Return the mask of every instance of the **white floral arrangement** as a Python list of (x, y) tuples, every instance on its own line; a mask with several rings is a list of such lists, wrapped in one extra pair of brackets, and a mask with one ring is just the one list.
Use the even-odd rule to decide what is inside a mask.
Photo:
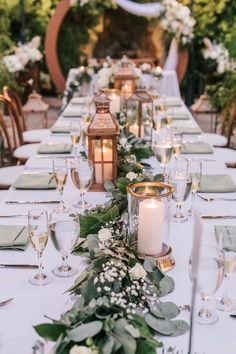
[(234, 71), (236, 68), (236, 61), (230, 58), (230, 56), (228, 50), (224, 46), (222, 43), (212, 43), (209, 38), (204, 38), (204, 43), (206, 47), (206, 48), (203, 49), (203, 55), (204, 59), (210, 59), (216, 62), (217, 64), (217, 71), (219, 74), (223, 74), (227, 71)]
[(18, 45), (15, 49), (13, 54), (3, 57), (3, 62), (10, 73), (15, 74), (23, 70), (28, 66), (26, 65), (30, 65), (41, 60), (43, 56), (39, 49), (38, 49), (41, 43), (41, 37), (39, 36), (34, 36), (31, 41), (27, 43)]
[(184, 45), (184, 46), (191, 42), (194, 36), (193, 31), (194, 26), (196, 22), (194, 18), (191, 15), (190, 9), (186, 6), (182, 4), (175, 0), (164, 0), (162, 3), (164, 9), (161, 20), (161, 24), (163, 29), (168, 33), (174, 36), (180, 44)]

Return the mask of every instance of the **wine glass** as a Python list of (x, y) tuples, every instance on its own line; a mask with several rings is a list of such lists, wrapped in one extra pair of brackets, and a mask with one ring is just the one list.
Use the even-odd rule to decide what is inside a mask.
[(176, 202), (176, 211), (172, 218), (176, 222), (184, 222), (188, 220), (188, 217), (183, 214), (181, 210), (183, 202), (187, 199), (190, 193), (191, 187), (191, 178), (186, 172), (182, 171), (171, 171), (169, 174), (169, 183), (174, 186), (174, 191), (172, 195), (173, 200)]
[(228, 246), (230, 245), (232, 241), (232, 237), (229, 232), (227, 225), (225, 228), (226, 233), (221, 232), (219, 235), (219, 243), (218, 241), (219, 247), (223, 250), (225, 257), (225, 264), (224, 279), (223, 286), (224, 284), (224, 289), (222, 295), (222, 296), (216, 298), (215, 301), (215, 307), (218, 309), (226, 312), (234, 310), (236, 307), (236, 300), (230, 297), (229, 294), (229, 284), (231, 276), (236, 269), (236, 253)]
[(81, 200), (73, 204), (73, 206), (77, 208), (81, 208), (82, 210), (90, 208), (92, 206), (89, 202), (85, 201), (85, 195), (91, 184), (93, 176), (93, 165), (91, 161), (87, 159), (83, 158), (79, 159), (77, 159), (74, 163), (71, 170), (71, 174), (72, 180), (77, 189), (79, 187)]
[(189, 266), (190, 278), (192, 282), (196, 285), (196, 291), (200, 294), (202, 301), (202, 305), (200, 309), (197, 314), (197, 323), (204, 325), (209, 325), (214, 323), (218, 320), (218, 316), (215, 311), (211, 310), (207, 307), (207, 302), (211, 296), (215, 293), (220, 286), (222, 282), (224, 274), (224, 252), (220, 248), (209, 246), (202, 246), (201, 248), (200, 255), (198, 255), (192, 250), (189, 261)]
[(188, 160), (187, 165), (187, 173), (191, 176), (192, 182), (191, 190), (192, 200), (192, 205), (190, 209), (188, 211), (188, 215), (192, 216), (192, 213), (195, 200), (196, 192), (199, 190), (201, 181), (202, 173), (202, 165), (201, 161), (195, 160)]
[(182, 135), (178, 133), (174, 133), (174, 135), (172, 139), (173, 143), (173, 152), (175, 159), (175, 165), (177, 168), (178, 161), (178, 157), (181, 153), (182, 147)]
[(160, 164), (163, 171), (164, 179), (166, 179), (166, 169), (167, 165), (170, 160), (172, 156), (173, 148), (173, 144), (171, 139), (167, 138), (162, 138), (159, 136), (157, 136), (153, 145), (152, 146), (153, 151), (157, 159)]
[(166, 109), (166, 124), (169, 130), (170, 129), (172, 128), (173, 118), (173, 108), (171, 107), (169, 107), (167, 111)]
[(74, 154), (75, 154), (76, 147), (77, 147), (80, 141), (81, 136), (82, 132), (81, 126), (80, 123), (76, 122), (71, 122), (70, 125), (70, 135), (72, 142)]
[(77, 243), (80, 231), (79, 219), (76, 220), (71, 217), (65, 218), (61, 220), (54, 219), (51, 215), (49, 226), (50, 231), (51, 239), (56, 249), (61, 253), (62, 259), (62, 263), (60, 266), (53, 268), (52, 272), (55, 276), (62, 277), (70, 277), (76, 274), (78, 270), (70, 265), (68, 263), (69, 254), (70, 254)]
[(42, 259), (42, 254), (47, 244), (49, 231), (48, 228), (48, 214), (46, 210), (42, 209), (36, 209), (28, 211), (28, 228), (30, 241), (33, 247), (37, 254), (38, 260), (38, 273), (30, 278), (29, 282), (34, 285), (44, 285), (48, 284), (52, 282), (52, 277), (48, 276), (43, 272)]
[(67, 160), (65, 158), (61, 157), (53, 157), (53, 171), (54, 179), (55, 179), (60, 196), (60, 205), (56, 208), (54, 210), (55, 212), (60, 213), (68, 212), (69, 211), (65, 206), (63, 198), (64, 187), (67, 180), (68, 172)]

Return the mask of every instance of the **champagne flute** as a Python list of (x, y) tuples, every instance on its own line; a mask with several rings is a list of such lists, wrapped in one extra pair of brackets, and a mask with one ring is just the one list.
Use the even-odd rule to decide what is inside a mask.
[(173, 218), (173, 221), (178, 222), (184, 222), (188, 220), (188, 217), (183, 214), (181, 208), (182, 210), (182, 205), (183, 203), (188, 197), (190, 193), (191, 187), (191, 178), (189, 175), (182, 171), (173, 171), (169, 173), (169, 183), (174, 186), (174, 191), (172, 195), (173, 200), (176, 202), (176, 211), (172, 218)]
[(228, 246), (230, 245), (232, 241), (232, 237), (229, 232), (229, 231), (226, 225), (225, 230), (226, 228), (226, 233), (221, 232), (219, 236), (219, 243), (218, 241), (219, 247), (223, 250), (225, 257), (225, 264), (224, 279), (223, 286), (224, 284), (224, 289), (222, 295), (222, 296), (216, 298), (215, 301), (215, 307), (220, 310), (227, 312), (230, 311), (235, 310), (236, 306), (236, 300), (234, 299), (229, 296), (229, 284), (231, 276), (236, 269), (236, 253)]
[(53, 173), (57, 186), (60, 196), (60, 205), (56, 208), (54, 210), (55, 212), (60, 213), (68, 212), (69, 211), (65, 206), (63, 198), (64, 187), (67, 180), (68, 172), (67, 160), (65, 158), (61, 157), (53, 157)]
[(196, 194), (200, 187), (201, 180), (202, 174), (202, 165), (201, 161), (195, 160), (188, 160), (187, 165), (187, 173), (191, 176), (192, 182), (191, 190), (192, 200), (192, 205), (190, 209), (188, 211), (188, 215), (192, 216), (193, 208)]
[(74, 156), (76, 153), (76, 148), (79, 144), (82, 132), (81, 125), (77, 122), (71, 122), (70, 125), (70, 136), (72, 141)]
[(42, 254), (47, 244), (49, 231), (48, 228), (48, 214), (46, 210), (42, 209), (36, 209), (28, 211), (28, 228), (30, 241), (33, 247), (37, 254), (38, 260), (38, 273), (30, 278), (29, 282), (34, 285), (44, 285), (48, 284), (52, 282), (52, 277), (48, 276), (43, 272), (42, 259)]
[(169, 107), (167, 111), (166, 109), (166, 122), (168, 129), (171, 129), (172, 128), (173, 118), (173, 108), (171, 107)]
[(160, 164), (163, 171), (164, 179), (166, 179), (166, 169), (167, 165), (170, 160), (172, 156), (173, 148), (172, 140), (167, 138), (165, 139), (163, 139), (159, 137), (158, 136), (155, 142), (152, 147), (154, 153), (157, 159), (157, 160)]
[(175, 159), (175, 165), (177, 168), (178, 161), (178, 157), (181, 153), (182, 147), (182, 135), (178, 133), (174, 133), (173, 140), (172, 138), (173, 144), (173, 152)]
[(72, 180), (77, 189), (79, 187), (81, 200), (73, 204), (73, 206), (77, 208), (81, 208), (82, 210), (90, 208), (92, 206), (89, 202), (85, 201), (85, 195), (91, 184), (93, 176), (93, 165), (91, 161), (87, 159), (81, 158), (83, 159), (77, 159), (74, 163), (71, 170), (71, 174)]
[[(204, 325), (209, 325), (214, 323), (218, 320), (218, 316), (215, 311), (211, 310), (207, 307), (207, 302), (211, 296), (215, 293), (220, 286), (222, 282), (224, 273), (224, 252), (220, 248), (208, 246), (203, 246), (200, 251), (200, 255), (198, 255), (192, 250), (189, 261), (189, 266), (190, 278), (192, 282), (196, 284), (196, 291), (200, 294), (202, 301), (202, 305), (200, 309), (197, 314), (197, 323)], [(196, 267), (195, 265), (199, 265)]]
[(61, 220), (53, 219), (52, 215), (49, 226), (50, 231), (51, 239), (55, 247), (61, 254), (62, 259), (62, 263), (60, 266), (53, 268), (52, 272), (55, 276), (62, 277), (70, 277), (76, 274), (79, 269), (75, 268), (68, 264), (69, 255), (72, 251), (76, 244), (78, 240), (80, 229), (79, 221), (75, 220), (71, 217), (65, 218)]

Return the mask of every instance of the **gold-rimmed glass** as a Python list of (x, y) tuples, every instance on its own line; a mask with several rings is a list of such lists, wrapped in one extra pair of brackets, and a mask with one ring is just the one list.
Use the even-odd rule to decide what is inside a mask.
[(68, 173), (67, 159), (63, 157), (53, 157), (53, 173), (59, 193), (60, 197), (60, 205), (56, 208), (54, 210), (55, 212), (60, 213), (68, 212), (69, 211), (66, 207), (64, 203), (63, 195), (64, 191), (64, 187), (66, 183), (67, 179)]

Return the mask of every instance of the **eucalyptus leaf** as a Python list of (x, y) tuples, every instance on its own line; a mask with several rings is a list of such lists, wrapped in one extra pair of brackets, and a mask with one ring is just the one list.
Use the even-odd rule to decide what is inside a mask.
[(139, 338), (140, 337), (140, 333), (139, 329), (135, 328), (133, 325), (129, 324), (125, 326), (125, 330), (135, 338)]
[(144, 269), (149, 272), (153, 272), (157, 267), (156, 265), (156, 261), (154, 257), (146, 257), (144, 262), (143, 265)]
[(177, 336), (181, 335), (185, 333), (189, 330), (189, 326), (188, 323), (182, 320), (175, 320), (171, 322), (174, 323), (175, 327), (175, 332), (171, 335), (173, 336)]
[(99, 252), (99, 242), (98, 237), (97, 235), (93, 235), (91, 234), (87, 236), (88, 247), (89, 253), (91, 258), (93, 258), (97, 252), (98, 250)]
[(97, 297), (97, 289), (93, 282), (93, 278), (91, 279), (89, 279), (83, 282), (80, 288), (80, 292), (82, 296), (83, 296), (85, 300), (85, 304), (88, 304), (92, 299)]
[(171, 319), (176, 317), (180, 312), (179, 307), (172, 302), (160, 302), (150, 306), (150, 312), (155, 316), (159, 318), (167, 319)]
[(105, 354), (111, 354), (113, 353), (113, 349), (115, 345), (115, 339), (113, 337), (109, 336), (108, 335), (105, 339), (105, 340), (102, 346), (102, 353)]
[(159, 284), (158, 295), (161, 297), (166, 295), (174, 290), (175, 286), (175, 284), (173, 278), (170, 277), (165, 275), (163, 279), (161, 280)]
[(69, 339), (76, 342), (80, 342), (84, 340), (89, 337), (92, 337), (98, 334), (102, 329), (102, 327), (103, 325), (101, 321), (95, 321), (84, 324), (82, 324), (75, 328), (67, 331), (67, 335)]
[(112, 181), (106, 180), (104, 183), (104, 187), (107, 192), (108, 192), (112, 191), (115, 187), (114, 183)]
[(127, 320), (123, 318), (117, 320), (114, 327), (113, 331), (116, 337), (122, 345), (124, 353), (127, 354), (135, 354), (136, 350), (136, 341), (125, 329), (125, 328), (128, 324)]
[(148, 325), (154, 330), (159, 333), (163, 335), (171, 335), (175, 333), (176, 329), (175, 324), (171, 321), (167, 319), (160, 319), (156, 317), (149, 313), (145, 315), (145, 319)]

